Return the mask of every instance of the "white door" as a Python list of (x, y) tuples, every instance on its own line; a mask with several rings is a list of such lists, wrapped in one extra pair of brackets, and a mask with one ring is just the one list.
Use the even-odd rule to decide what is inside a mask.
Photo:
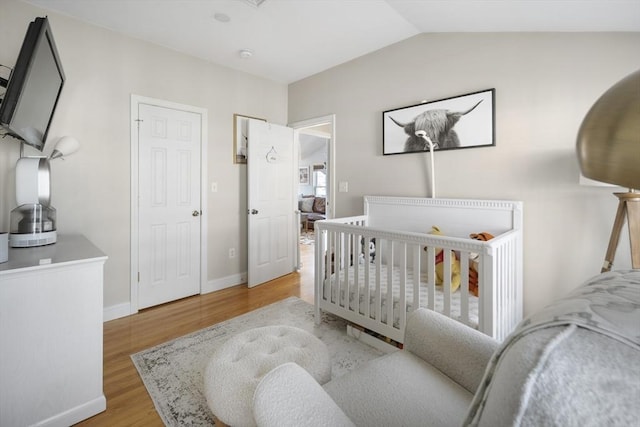
[(248, 178), (248, 286), (252, 287), (295, 271), (295, 255), (297, 232), (295, 212), (297, 208), (295, 201), (294, 171), (297, 165), (297, 151), (292, 129), (257, 120), (249, 120), (248, 129), (247, 166)]
[(139, 104), (139, 165), (138, 169), (139, 219), (139, 251), (138, 306), (144, 308), (200, 293), (200, 247), (201, 207), (200, 193), (201, 171), (201, 116), (195, 113), (150, 105)]

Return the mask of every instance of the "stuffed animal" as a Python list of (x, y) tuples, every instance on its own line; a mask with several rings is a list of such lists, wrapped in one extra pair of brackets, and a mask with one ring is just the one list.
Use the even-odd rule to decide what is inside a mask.
[[(478, 262), (479, 254), (475, 253), (470, 253), (469, 280), (469, 289), (470, 293), (477, 297), (479, 295), (478, 278)], [(495, 237), (491, 233), (485, 232), (479, 233), (472, 233), (469, 237), (476, 240), (486, 241), (490, 240)]]
[[(455, 253), (452, 251), (450, 260), (451, 264), (451, 291), (454, 292), (459, 288), (461, 281), (460, 266), (460, 262)], [(444, 282), (444, 252), (442, 248), (437, 248), (436, 251), (435, 265), (436, 275), (436, 285), (442, 286)], [(443, 235), (440, 229), (433, 225), (430, 234), (439, 235)]]
[[(369, 246), (368, 250), (369, 256), (369, 262), (372, 263), (375, 261), (376, 251), (376, 247), (375, 238), (371, 238), (369, 242)], [(364, 251), (365, 253), (365, 240), (363, 236), (361, 239), (361, 251), (359, 257), (359, 262), (360, 264), (364, 264), (365, 256)]]

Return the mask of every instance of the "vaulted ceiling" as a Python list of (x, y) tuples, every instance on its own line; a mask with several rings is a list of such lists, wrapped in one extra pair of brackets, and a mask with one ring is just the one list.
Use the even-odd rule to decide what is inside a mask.
[[(45, 9), (58, 12), (135, 38), (144, 40), (235, 69), (280, 82), (291, 83), (423, 32), (521, 32), (640, 31), (640, 0), (263, 0), (127, 0), (23, 0)], [(244, 58), (239, 54), (243, 50), (249, 51)]]

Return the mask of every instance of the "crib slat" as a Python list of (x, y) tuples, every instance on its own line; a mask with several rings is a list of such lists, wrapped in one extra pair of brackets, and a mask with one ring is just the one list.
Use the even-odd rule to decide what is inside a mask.
[(486, 317), (485, 307), (488, 303), (490, 296), (490, 290), (487, 285), (486, 287), (484, 282), (486, 266), (489, 260), (484, 254), (481, 254), (478, 266), (478, 287), (479, 299), (478, 322), (478, 329), (484, 333), (488, 333), (487, 328), (488, 323)]
[(343, 232), (344, 240), (344, 276), (345, 290), (346, 302), (345, 306), (348, 310), (353, 309), (351, 301), (351, 293), (353, 290), (353, 285), (349, 279), (351, 269), (353, 268), (353, 233)]
[(435, 247), (427, 247), (427, 257), (428, 283), (427, 287), (428, 295), (427, 307), (432, 310), (436, 309), (435, 308), (435, 285), (436, 281), (435, 266)]
[(503, 316), (497, 316), (497, 311), (506, 306), (505, 302), (506, 298), (506, 290), (503, 285), (506, 279), (503, 258), (504, 251), (500, 250), (496, 255), (497, 262), (496, 263), (496, 271), (495, 275), (499, 284), (496, 288), (496, 307), (498, 310), (493, 310), (494, 323), (494, 327), (498, 335), (502, 335), (504, 332), (503, 322), (504, 318)]
[(387, 240), (387, 277), (386, 302), (387, 315), (385, 324), (389, 325), (393, 325), (393, 287), (394, 253), (394, 244), (393, 240)]
[(370, 277), (370, 262), (368, 253), (368, 249), (370, 244), (370, 238), (366, 236), (363, 248), (365, 261), (364, 264), (364, 284), (363, 288), (364, 296), (364, 314), (366, 318), (371, 318), (370, 305), (371, 298)]
[(504, 315), (500, 316), (500, 330), (501, 334), (505, 334), (507, 327), (507, 323), (510, 318), (510, 314), (506, 313), (507, 309), (511, 304), (510, 297), (511, 297), (510, 288), (503, 285), (509, 281), (509, 267), (505, 265), (504, 259), (506, 258), (506, 252), (508, 249), (508, 245), (502, 248), (504, 250), (499, 254), (498, 265), (501, 270), (502, 270), (501, 277), (503, 281), (500, 286), (502, 293), (502, 298), (501, 305), (498, 307), (504, 312)]
[(339, 266), (341, 253), (340, 242), (340, 233), (336, 231), (335, 235), (334, 244), (335, 244), (333, 253), (334, 257), (332, 260), (332, 270), (335, 282), (334, 288), (336, 292), (336, 299), (335, 303), (339, 306), (341, 305), (340, 286), (341, 281), (340, 276), (340, 270)]
[(461, 256), (460, 264), (461, 276), (461, 289), (460, 293), (461, 303), (460, 305), (461, 309), (460, 318), (463, 323), (470, 325), (469, 316), (469, 256), (470, 256), (469, 252), (462, 251), (460, 256)]
[(354, 248), (352, 257), (352, 261), (354, 272), (353, 293), (354, 291), (354, 311), (359, 314), (360, 314), (360, 270), (359, 265), (360, 243), (361, 236), (358, 234), (353, 234), (354, 244)]
[[(382, 253), (381, 255), (376, 257), (375, 276), (375, 295), (374, 302), (375, 318), (376, 322), (381, 323), (382, 306), (381, 287), (382, 256)], [(381, 240), (378, 242), (382, 248), (383, 241)]]
[(346, 302), (345, 306), (348, 310), (352, 308), (351, 293), (353, 289), (353, 285), (350, 279), (350, 271), (352, 264), (352, 234), (348, 232), (343, 232), (344, 245), (343, 260), (343, 270), (345, 289)]
[(335, 275), (337, 279), (337, 286), (339, 298), (338, 299), (338, 305), (344, 308), (344, 294), (343, 265), (342, 260), (344, 247), (343, 244), (343, 233), (339, 231), (336, 235), (336, 247), (335, 266), (334, 266), (336, 274)]
[(342, 245), (342, 238), (343, 234), (340, 232), (336, 232), (336, 238), (335, 257), (334, 261), (335, 277), (337, 281), (336, 285), (337, 293), (337, 305), (344, 308), (344, 302), (343, 285), (341, 265), (342, 253), (343, 248)]
[(349, 281), (349, 244), (348, 240), (349, 236), (348, 233), (341, 232), (341, 244), (342, 252), (340, 270), (341, 268), (342, 282), (342, 290), (344, 297), (344, 306), (348, 311), (350, 304)]
[(319, 311), (319, 300), (325, 298), (325, 291), (326, 281), (324, 274), (326, 271), (323, 254), (326, 253), (324, 233), (318, 229), (316, 229), (315, 234), (316, 249), (314, 254), (315, 260), (315, 266), (314, 279), (315, 283), (314, 290), (314, 296), (316, 321), (319, 321), (320, 312)]
[(443, 312), (446, 316), (451, 317), (451, 288), (452, 274), (451, 261), (453, 256), (452, 251), (448, 250), (443, 250), (444, 257), (443, 258), (443, 287), (444, 301)]
[[(406, 324), (407, 304), (406, 298), (407, 276), (407, 242), (397, 242), (400, 246), (398, 252), (398, 266), (400, 275), (399, 279), (400, 283), (398, 310), (399, 319), (398, 328), (403, 331)], [(387, 303), (391, 302), (393, 307), (393, 296)], [(391, 323), (393, 326), (393, 318)]]
[[(510, 268), (509, 287), (512, 291), (512, 298), (509, 302), (509, 306), (507, 310), (511, 315), (509, 322), (509, 334), (511, 331), (511, 327), (519, 322), (522, 314), (519, 310), (520, 305), (518, 302), (520, 299), (518, 289), (515, 285), (517, 282), (517, 264), (514, 262), (507, 262)], [(517, 259), (516, 243), (513, 240), (509, 242), (508, 256), (504, 258), (509, 258), (513, 260)]]
[(334, 288), (334, 284), (333, 265), (332, 258), (334, 255), (334, 236), (335, 232), (327, 232), (327, 244), (325, 253), (324, 257), (326, 261), (325, 262), (324, 286), (324, 298), (334, 304), (334, 298), (332, 293)]
[(413, 256), (413, 295), (412, 310), (416, 310), (421, 306), (420, 299), (420, 293), (421, 271), (421, 263), (420, 263), (422, 247), (419, 245), (412, 245), (411, 248)]

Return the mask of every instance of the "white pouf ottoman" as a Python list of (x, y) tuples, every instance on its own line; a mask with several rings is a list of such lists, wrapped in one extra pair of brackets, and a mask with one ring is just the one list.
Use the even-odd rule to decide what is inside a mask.
[(254, 392), (262, 377), (274, 368), (286, 362), (293, 362), (305, 369), (322, 385), (331, 379), (331, 368), (328, 351), (325, 344), (312, 334), (298, 328), (280, 325), (251, 329), (229, 339), (213, 354), (205, 370), (204, 385), (207, 402), (214, 415), (223, 423), (233, 426), (255, 426), (252, 410)]

